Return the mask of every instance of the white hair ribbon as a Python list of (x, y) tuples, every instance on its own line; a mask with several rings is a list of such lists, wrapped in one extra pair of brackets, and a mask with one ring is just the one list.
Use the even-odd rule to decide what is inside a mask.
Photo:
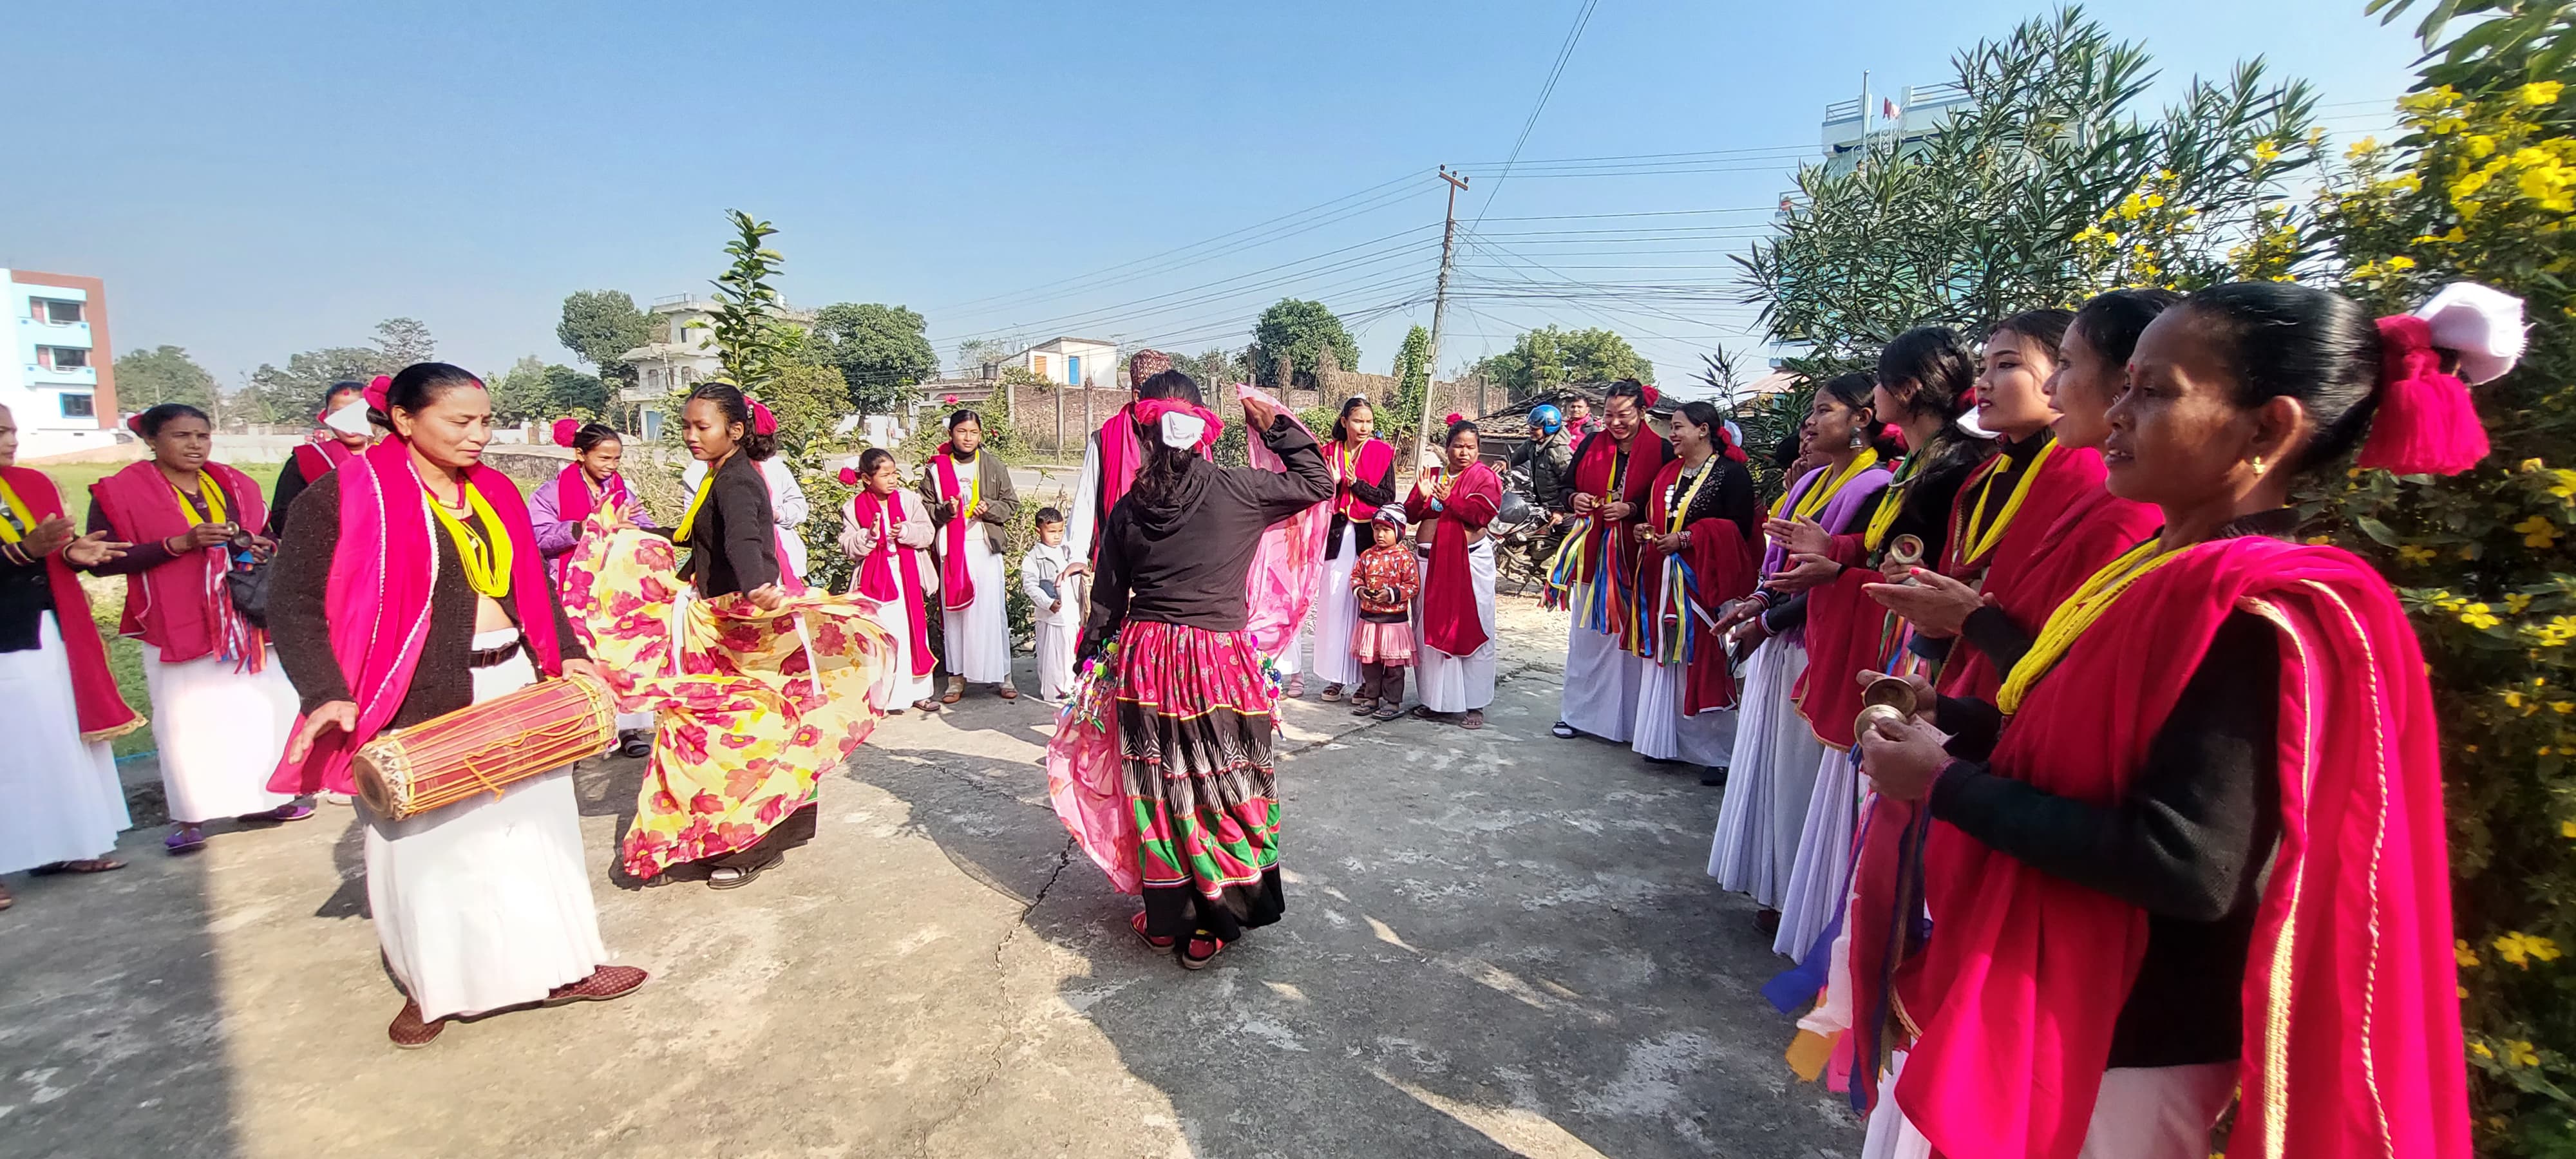
[(1206, 430), (1208, 421), (1197, 415), (1174, 411), (1163, 414), (1159, 421), (1161, 442), (1168, 447), (1183, 450), (1193, 450)]

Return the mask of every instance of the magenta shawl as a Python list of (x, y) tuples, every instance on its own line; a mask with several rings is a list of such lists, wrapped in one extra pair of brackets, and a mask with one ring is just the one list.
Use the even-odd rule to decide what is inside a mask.
[[(354, 793), (348, 766), (355, 753), (391, 722), (405, 698), (428, 637), (437, 553), (424, 487), (414, 469), (406, 442), (387, 438), (332, 474), (339, 488), (341, 527), (324, 597), (333, 649), (358, 708), (358, 728), (318, 736), (305, 762), (281, 761), (269, 782), (271, 792), (305, 794), (321, 790)], [(560, 675), (561, 664), (553, 586), (547, 580), (524, 501), (513, 483), (496, 469), (479, 464), (468, 471), (468, 481), (500, 518), (513, 546), (510, 600), (535, 663), (544, 675)]]

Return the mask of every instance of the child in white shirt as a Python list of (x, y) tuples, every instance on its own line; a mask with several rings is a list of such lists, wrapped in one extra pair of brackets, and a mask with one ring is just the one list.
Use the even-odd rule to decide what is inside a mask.
[(1041, 701), (1062, 701), (1075, 683), (1074, 654), (1083, 613), (1080, 595), (1081, 577), (1061, 578), (1063, 573), (1075, 560), (1065, 544), (1066, 521), (1059, 511), (1049, 506), (1036, 512), (1035, 522), (1040, 542), (1032, 547), (1021, 562), (1020, 581), (1034, 608), (1035, 655)]

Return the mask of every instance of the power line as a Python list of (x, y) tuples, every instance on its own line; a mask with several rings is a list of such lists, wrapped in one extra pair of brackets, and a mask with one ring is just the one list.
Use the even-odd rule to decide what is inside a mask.
[(1576, 20), (1560, 47), (1535, 104), (1520, 130), (1511, 152), (1500, 173), (1489, 186), (1487, 199), (1479, 211), (1475, 224), (1480, 224), (1498, 192), (1500, 184), (1510, 177), (1512, 169), (1553, 92), (1571, 55), (1597, 6), (1598, 0), (1585, 0)]

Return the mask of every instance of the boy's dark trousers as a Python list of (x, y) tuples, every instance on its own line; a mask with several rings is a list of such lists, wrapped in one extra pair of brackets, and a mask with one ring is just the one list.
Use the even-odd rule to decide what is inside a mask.
[(1406, 666), (1362, 662), (1362, 678), (1355, 698), (1400, 705), (1404, 696)]

